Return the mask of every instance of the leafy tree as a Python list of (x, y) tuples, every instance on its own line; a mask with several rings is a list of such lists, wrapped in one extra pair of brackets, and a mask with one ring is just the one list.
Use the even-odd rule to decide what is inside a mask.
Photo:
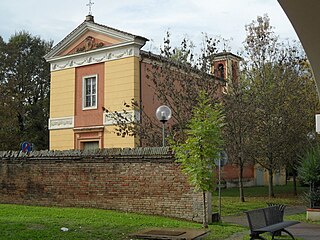
[(193, 113), (192, 118), (188, 121), (186, 133), (187, 137), (184, 143), (179, 143), (177, 142), (173, 143), (173, 148), (177, 160), (181, 165), (182, 171), (188, 175), (190, 183), (194, 186), (196, 190), (202, 191), (203, 195), (203, 226), (207, 228), (206, 203), (206, 192), (212, 192), (214, 189), (214, 182), (215, 184), (214, 170), (215, 166), (214, 159), (218, 159), (223, 145), (222, 134), (222, 128), (224, 124), (224, 118), (221, 110), (221, 106), (217, 104), (213, 104), (211, 100), (205, 92), (200, 92), (198, 99), (198, 104), (193, 109)]
[(320, 147), (318, 144), (317, 146), (310, 148), (304, 155), (301, 159), (300, 165), (298, 169), (299, 175), (299, 176), (305, 184), (309, 184), (310, 188), (309, 193), (307, 196), (309, 198), (310, 202), (310, 207), (314, 207), (315, 203), (318, 207), (320, 203), (320, 151)]
[(310, 148), (301, 159), (299, 170), (299, 175), (303, 182), (310, 185), (314, 185), (319, 184), (320, 186), (320, 146)]
[(307, 136), (312, 130), (311, 126), (313, 122), (314, 108), (311, 103), (315, 100), (314, 96), (315, 91), (311, 91), (311, 80), (309, 72), (302, 68), (305, 57), (300, 46), (294, 45), (293, 46), (288, 43), (280, 42), (278, 37), (273, 32), (269, 17), (266, 15), (258, 18), (246, 27), (247, 33), (247, 37), (245, 42), (246, 64), (244, 67), (244, 71), (246, 78), (249, 82), (250, 94), (251, 115), (249, 120), (250, 132), (248, 155), (268, 171), (269, 175), (269, 196), (274, 197), (273, 184), (273, 174), (289, 165), (294, 166), (297, 161), (297, 156), (301, 151), (304, 143), (306, 145)]
[(315, 120), (314, 116), (319, 107), (319, 103), (310, 67), (306, 59), (304, 54), (299, 51), (302, 47), (290, 46), (287, 50), (289, 54), (285, 64), (286, 66), (286, 71), (284, 80), (283, 93), (284, 104), (283, 109), (283, 122), (284, 126), (283, 129), (286, 143), (285, 146), (283, 159), (288, 170), (293, 177), (294, 187), (294, 194), (297, 195), (297, 186), (296, 182), (297, 172), (297, 166), (299, 166), (299, 158), (305, 150), (306, 146), (311, 146), (315, 144), (314, 132)]
[[(46, 149), (48, 146), (48, 130), (47, 126), (49, 105), (49, 92), (50, 72), (49, 65), (43, 57), (51, 48), (53, 42), (47, 42), (26, 32), (22, 31), (17, 33), (10, 37), (9, 41), (2, 46), (0, 56), (4, 56), (4, 60), (0, 64), (1, 73), (0, 88), (2, 97), (0, 106), (5, 115), (2, 117), (7, 119), (0, 125), (1, 144), (1, 148), (6, 150), (18, 148), (21, 141), (29, 141), (35, 144), (38, 149)], [(13, 141), (8, 141), (10, 139)]]
[(18, 146), (19, 143), (14, 136), (16, 135), (16, 130), (18, 126), (12, 119), (15, 119), (14, 113), (11, 107), (11, 98), (8, 96), (6, 87), (5, 86), (5, 74), (6, 66), (5, 62), (7, 53), (6, 52), (6, 44), (0, 36), (0, 149), (8, 149), (8, 144), (12, 144)]
[(252, 93), (251, 103), (255, 110), (252, 115), (252, 120), (250, 121), (251, 145), (252, 151), (249, 152), (250, 156), (258, 163), (268, 171), (269, 175), (269, 196), (274, 198), (273, 183), (273, 174), (281, 169), (282, 163), (282, 158), (284, 143), (282, 124), (282, 111), (281, 107), (282, 103), (281, 95), (283, 90), (281, 70), (278, 65), (279, 60), (279, 47), (278, 38), (273, 33), (269, 18), (265, 15), (264, 17), (258, 17), (256, 22), (254, 21), (246, 27), (247, 35), (245, 49), (250, 62), (245, 68), (248, 79), (251, 81), (250, 90)]
[(224, 111), (226, 119), (226, 125), (224, 129), (224, 134), (225, 144), (228, 156), (229, 162), (235, 165), (239, 168), (239, 194), (241, 202), (245, 202), (245, 198), (243, 188), (243, 175), (245, 166), (252, 163), (251, 159), (246, 154), (248, 146), (248, 140), (250, 137), (249, 130), (248, 132), (250, 121), (251, 113), (252, 111), (250, 103), (250, 90), (248, 84), (244, 78), (242, 79), (228, 79), (228, 90), (227, 94), (222, 97), (223, 103)]

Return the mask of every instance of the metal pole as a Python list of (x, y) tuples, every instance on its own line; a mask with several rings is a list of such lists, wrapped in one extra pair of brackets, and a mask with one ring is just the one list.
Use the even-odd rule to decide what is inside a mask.
[(163, 147), (165, 147), (165, 122), (162, 122), (162, 131), (163, 143)]
[(218, 189), (218, 208), (219, 216), (219, 220), (221, 220), (221, 159), (219, 159), (218, 170), (218, 180), (219, 184)]

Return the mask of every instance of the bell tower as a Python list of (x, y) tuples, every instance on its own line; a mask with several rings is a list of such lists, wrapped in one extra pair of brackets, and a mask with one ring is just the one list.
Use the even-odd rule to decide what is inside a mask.
[(239, 64), (242, 59), (242, 58), (230, 52), (223, 51), (214, 55), (213, 58), (211, 72), (212, 76), (213, 75), (218, 79), (223, 80), (228, 82), (231, 81), (238, 81), (239, 73), (240, 69)]

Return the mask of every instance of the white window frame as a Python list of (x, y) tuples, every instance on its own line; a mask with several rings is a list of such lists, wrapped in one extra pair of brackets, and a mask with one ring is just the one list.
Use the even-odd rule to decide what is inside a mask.
[[(98, 105), (98, 75), (96, 74), (97, 75), (92, 75), (84, 76), (82, 79), (82, 109), (84, 110), (97, 109)], [(96, 84), (95, 102), (95, 106), (90, 106), (86, 107), (86, 80), (90, 78), (95, 78)], [(91, 98), (91, 102), (92, 104), (92, 100)]]

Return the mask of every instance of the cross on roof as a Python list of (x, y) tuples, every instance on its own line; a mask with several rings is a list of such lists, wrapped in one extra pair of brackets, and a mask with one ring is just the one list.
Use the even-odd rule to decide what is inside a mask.
[(92, 15), (92, 5), (95, 3), (90, 0), (89, 1), (89, 3), (85, 5), (89, 7), (89, 15)]

